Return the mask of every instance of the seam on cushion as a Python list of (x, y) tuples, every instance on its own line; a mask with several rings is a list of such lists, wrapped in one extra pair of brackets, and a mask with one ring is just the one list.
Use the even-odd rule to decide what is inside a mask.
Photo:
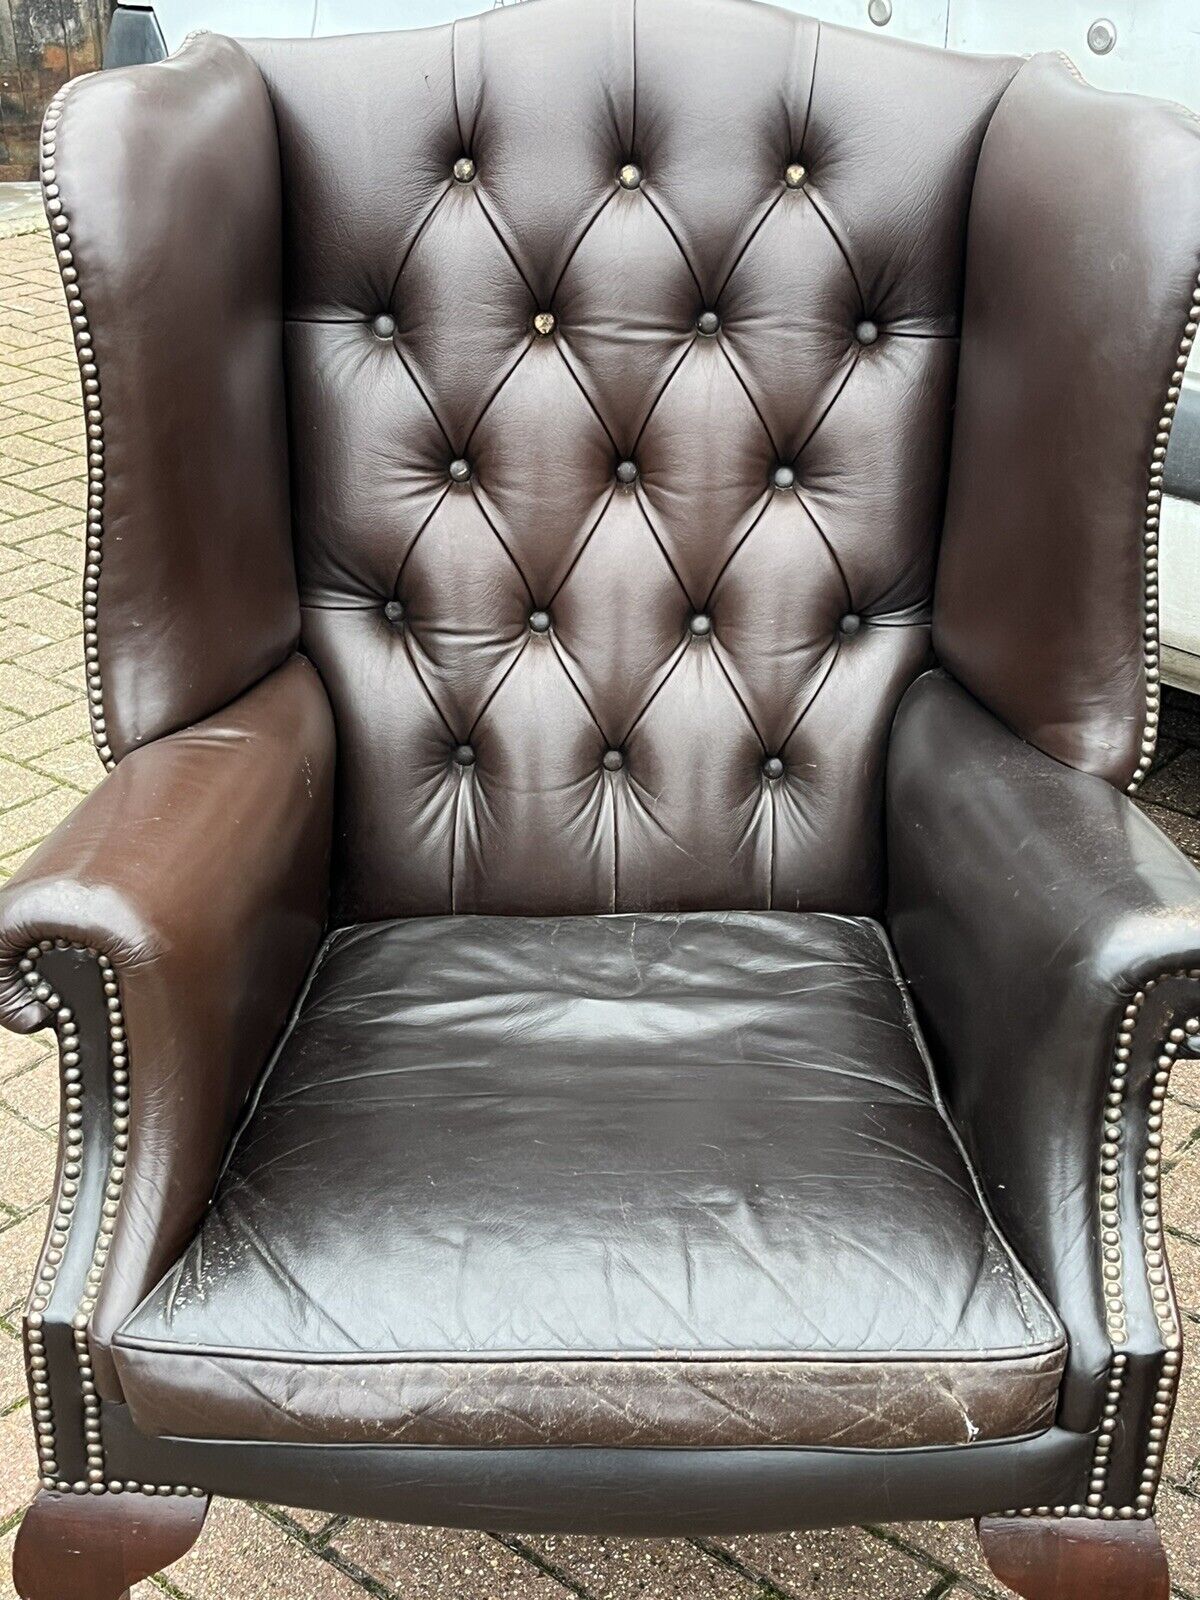
[[(426, 228), (438, 210), (446, 200), (451, 191), (451, 185), (447, 185), (428, 208), (418, 224), (409, 242), (402, 255), (401, 260), (393, 276), (386, 303), (390, 305), (396, 296), (401, 278), (416, 244), (421, 238)], [(340, 319), (324, 319), (284, 318), (288, 322), (344, 320), (354, 325), (361, 325), (362, 318)]]
[(775, 910), (777, 826), (777, 809), (780, 802), (780, 797), (776, 785), (769, 785), (767, 794), (768, 806), (769, 848), (767, 886), (767, 910)]
[(330, 953), (346, 932), (346, 928), (336, 928), (327, 933), (284, 1023), (281, 1033), (248, 1097), (213, 1185), (214, 1194), (224, 1176), (249, 1125), (257, 1112), (263, 1092), (294, 1030), (311, 988)]
[(724, 646), (718, 645), (714, 634), (711, 641), (711, 651), (713, 659), (728, 685), (760, 747), (763, 755), (767, 754), (766, 742), (749, 707), (746, 702), (739, 687), (722, 657)]
[(714, 297), (714, 305), (718, 305), (755, 239), (783, 200), (786, 190), (781, 188), (778, 194), (768, 202), (758, 219), (753, 223), (739, 248)]
[(943, 1099), (930, 1055), (919, 1027), (905, 981), (894, 952), (882, 927), (875, 923), (875, 931), (885, 951), (890, 969), (899, 991), (910, 1035), (925, 1067), (933, 1102), (962, 1160), (994, 1244), (998, 1245), (1009, 1274), (1018, 1308), (1031, 1340), (1035, 1337), (1027, 1302), (1028, 1293), (1032, 1289), (1034, 1301), (1066, 1340), (1065, 1329), (1053, 1307), (1037, 1285), (1028, 1274), (1000, 1228), (988, 1202), (977, 1174)]
[(588, 218), (580, 232), (570, 247), (547, 298), (548, 303), (553, 303), (560, 290), (562, 282), (582, 245), (606, 209), (616, 199), (620, 190), (615, 185), (612, 190), (606, 194), (600, 203)]
[(800, 134), (799, 144), (795, 153), (798, 157), (803, 154), (808, 135), (814, 101), (817, 66), (823, 31), (822, 22), (818, 19), (816, 23), (816, 31), (813, 43), (813, 49), (804, 119)]
[(824, 688), (832, 672), (841, 649), (840, 639), (835, 639), (829, 651), (829, 657), (818, 683), (812, 693), (802, 707), (780, 743), (780, 750), (784, 749), (795, 735), (798, 728), (813, 706)]
[(793, 485), (791, 492), (815, 528), (833, 563), (842, 584), (848, 610), (853, 613), (857, 608), (843, 564), (829, 537), (805, 496), (797, 485)]
[[(393, 581), (392, 592), (397, 595), (405, 573), (414, 551), (434, 517), (451, 491), (449, 482), (438, 495), (433, 505), (420, 523), (402, 559)], [(373, 595), (361, 609), (370, 610), (376, 609), (378, 602)], [(344, 609), (341, 607), (324, 606), (316, 609)], [(406, 642), (408, 635), (406, 630), (404, 636)], [(411, 659), (411, 649), (409, 653)]]
[[(429, 686), (419, 665), (410, 638), (410, 629), (405, 628), (402, 634), (402, 645), (417, 685), (428, 701), (450, 740), (457, 742), (458, 736), (446, 718)], [(399, 585), (404, 569), (403, 564), (392, 587), (394, 594)]]
[[(610, 508), (617, 493), (615, 485), (610, 487), (598, 513), (563, 575), (549, 597), (547, 608), (552, 609), (563, 589), (585, 554)], [(573, 378), (569, 364), (564, 361), (563, 365)], [(532, 592), (530, 596), (532, 602)]]
[(1021, 1367), (1026, 1365), (1041, 1366), (1066, 1355), (1067, 1341), (991, 1351), (948, 1352), (944, 1351), (853, 1353), (830, 1351), (692, 1352), (682, 1356), (676, 1351), (612, 1353), (566, 1351), (548, 1354), (437, 1351), (427, 1352), (339, 1352), (279, 1351), (205, 1345), (152, 1338), (118, 1329), (112, 1340), (115, 1347), (152, 1354), (198, 1356), (214, 1360), (248, 1360), (282, 1365), (300, 1364), (318, 1367), (464, 1365), (552, 1367), (577, 1364), (653, 1366), (833, 1366), (871, 1370), (890, 1365), (919, 1368), (928, 1365)]
[(630, 139), (630, 156), (636, 159), (637, 153), (638, 113), (637, 34), (637, 0), (631, 0), (631, 116)]
[(659, 218), (668, 234), (673, 241), (690, 276), (702, 304), (704, 304), (705, 294), (692, 262), (684, 246), (677, 230), (661, 206), (654, 198), (643, 183), (642, 191), (648, 203)]
[(457, 38), (458, 18), (451, 22), (449, 43), (452, 101), (456, 127), (461, 151), (465, 154), (467, 145), (462, 122), (458, 90), (457, 65)]
[(591, 396), (589, 395), (566, 352), (563, 343), (555, 340), (555, 350), (575, 385), (605, 434), (614, 453), (618, 456), (622, 453), (606, 421), (597, 408)]

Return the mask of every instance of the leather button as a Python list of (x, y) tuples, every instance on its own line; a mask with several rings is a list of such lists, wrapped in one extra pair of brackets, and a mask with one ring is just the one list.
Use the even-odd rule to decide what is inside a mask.
[(451, 462), (449, 468), (449, 474), (452, 480), (457, 483), (466, 483), (471, 479), (472, 471), (469, 463), (465, 459), (459, 458)]
[(787, 187), (794, 189), (803, 188), (808, 176), (806, 168), (801, 163), (792, 163), (785, 170), (785, 183)]
[(396, 328), (395, 320), (390, 314), (381, 313), (372, 320), (372, 330), (376, 337), (382, 340), (390, 340), (394, 335)]
[(456, 747), (453, 753), (453, 761), (461, 767), (470, 767), (475, 763), (476, 757), (473, 748), (468, 744), (461, 744)]
[(840, 632), (844, 635), (854, 635), (862, 628), (862, 619), (859, 615), (851, 613), (842, 617), (839, 623)]
[(544, 610), (535, 610), (529, 616), (529, 628), (536, 633), (545, 633), (549, 631), (551, 624), (550, 614)]
[(610, 748), (603, 755), (603, 767), (609, 771), (617, 771), (623, 768), (624, 758), (622, 751), (615, 748)]
[(394, 627), (402, 626), (404, 619), (404, 608), (402, 603), (397, 600), (393, 600), (386, 603), (384, 607), (384, 614), (387, 621)]
[(554, 331), (556, 324), (555, 315), (550, 312), (544, 311), (536, 314), (532, 319), (534, 331), (541, 337), (547, 337)]
[(640, 168), (634, 164), (630, 163), (622, 166), (617, 174), (619, 183), (625, 190), (633, 190), (640, 187), (643, 175)]
[(472, 159), (464, 156), (456, 160), (453, 167), (453, 176), (456, 181), (463, 184), (471, 182), (476, 175), (476, 166)]
[(720, 319), (715, 312), (709, 310), (701, 313), (697, 319), (696, 327), (700, 334), (707, 337), (713, 336), (718, 332), (720, 325)]
[(706, 614), (698, 613), (691, 618), (689, 624), (690, 632), (697, 637), (704, 637), (710, 635), (712, 626), (710, 617)]
[(795, 483), (795, 474), (793, 468), (785, 464), (780, 464), (774, 470), (772, 476), (772, 483), (776, 489), (790, 489)]
[(622, 460), (616, 468), (616, 478), (622, 484), (627, 485), (635, 483), (639, 476), (639, 470), (635, 462), (631, 460)]
[(764, 760), (762, 769), (765, 776), (768, 780), (777, 780), (783, 776), (784, 764), (781, 758), (777, 756), (769, 756)]
[(865, 345), (873, 344), (878, 339), (878, 329), (875, 323), (869, 320), (862, 320), (855, 329), (855, 336), (859, 343)]

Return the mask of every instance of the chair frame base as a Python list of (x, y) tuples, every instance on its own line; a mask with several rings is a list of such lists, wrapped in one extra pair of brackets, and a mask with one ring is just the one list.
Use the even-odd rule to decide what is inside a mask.
[(76, 1494), (42, 1490), (35, 1496), (19, 1528), (13, 1558), (13, 1580), (22, 1600), (123, 1600), (133, 1585), (163, 1569), (187, 1553), (200, 1536), (209, 1504), (208, 1497), (173, 1495), (152, 1496), (139, 1493)]
[(1170, 1587), (1167, 1559), (1155, 1522), (1151, 1518), (1122, 1520), (1041, 1517), (1029, 1518), (985, 1517), (976, 1523), (983, 1556), (994, 1575), (1024, 1600), (1168, 1600)]
[[(14, 1583), (21, 1600), (59, 1600), (68, 1593), (76, 1600), (124, 1600), (132, 1586), (186, 1555), (200, 1536), (209, 1506), (208, 1497), (129, 1494), (76, 1495), (43, 1490), (36, 1495), (19, 1528), (13, 1558)], [(1169, 1600), (1169, 1572), (1165, 1553), (1154, 1519), (1127, 1520), (984, 1517), (976, 1524), (983, 1556), (992, 1573), (1024, 1600)]]

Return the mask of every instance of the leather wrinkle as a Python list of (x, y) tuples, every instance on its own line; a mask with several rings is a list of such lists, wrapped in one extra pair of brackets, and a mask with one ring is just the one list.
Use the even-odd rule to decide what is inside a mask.
[[(673, 1443), (684, 1425), (691, 1444), (813, 1443), (864, 1446), (1023, 1435), (1048, 1425), (1065, 1342), (1054, 1315), (1021, 1274), (985, 1205), (940, 1101), (886, 934), (866, 919), (762, 913), (531, 919), (452, 917), (352, 926), (333, 932), (239, 1139), (198, 1240), (117, 1337), (115, 1351), (138, 1426), (204, 1437), (254, 1438), (420, 1444)], [(370, 1247), (384, 1253), (365, 1273), (356, 1223), (366, 1191), (392, 1196)], [(479, 1182), (487, 1186), (489, 1227), (478, 1233), (468, 1219)], [(304, 1201), (319, 1173), (338, 1202), (315, 1213)], [(407, 1293), (404, 1258), (424, 1252), (421, 1296)], [(215, 1407), (208, 1421), (192, 1412), (197, 1382)], [(397, 1181), (426, 1196), (423, 1207), (393, 1192)], [(876, 1238), (880, 1197), (891, 1198), (885, 1233)]]
[[(389, 185), (410, 146), (415, 179), (396, 226), (371, 211), (369, 252), (345, 245), (296, 267), (285, 310), (290, 327), (344, 308), (360, 316), (366, 399), (348, 393), (359, 347), (352, 320), (289, 343), (290, 401), (306, 438), (330, 419), (346, 437), (314, 444), (296, 490), (305, 643), (330, 689), (341, 728), (344, 811), (336, 864), (338, 921), (420, 910), (650, 909), (694, 902), (877, 911), (883, 894), (881, 845), (850, 848), (860, 821), (880, 833), (883, 739), (892, 709), (921, 655), (921, 642), (885, 626), (848, 646), (838, 633), (840, 616), (906, 617), (930, 606), (938, 498), (917, 472), (942, 473), (953, 360), (887, 360), (891, 327), (937, 329), (954, 320), (961, 275), (943, 240), (957, 237), (928, 173), (881, 191), (882, 223), (854, 204), (859, 175), (876, 164), (863, 130), (844, 135), (852, 48), (836, 30), (772, 21), (776, 44), (734, 70), (761, 83), (708, 125), (682, 99), (660, 0), (652, 7), (591, 7), (575, 38), (556, 22), (533, 50), (512, 18), (492, 28), (461, 18), (447, 36), (420, 41), (446, 104), (427, 101), (364, 171), (350, 174), (310, 146), (292, 67), (304, 52), (263, 46), (282, 131), (285, 204), (318, 213), (331, 181), (348, 216)], [(972, 65), (946, 95), (952, 135), (906, 111), (901, 124), (929, 147), (965, 209), (971, 157), (998, 87)], [(861, 427), (895, 436), (894, 465), (878, 486), (852, 452)], [(378, 598), (404, 604), (403, 648), (348, 621)], [(871, 706), (853, 721), (864, 759), (830, 747), (839, 702), (867, 690)], [(516, 586), (551, 617), (547, 650), (524, 650)], [(429, 827), (389, 841), (388, 809), (409, 784)], [(882, 346), (865, 358), (853, 331), (862, 312), (879, 316)], [(467, 773), (438, 752), (447, 730), (476, 749)], [(446, 488), (442, 449), (470, 461), (470, 482)], [(357, 463), (382, 461), (386, 482), (338, 483)], [(382, 346), (368, 326), (382, 300), (398, 324)], [(787, 495), (769, 486), (774, 463), (804, 470)], [(682, 36), (682, 55), (706, 53), (705, 18)], [(804, 159), (811, 175), (801, 190), (784, 186), (784, 163)], [(558, 847), (520, 881), (544, 829)], [(373, 876), (351, 846), (364, 837), (383, 857)], [(447, 560), (481, 575), (457, 597)], [(763, 786), (761, 755), (780, 756), (786, 776)], [(711, 632), (693, 647), (688, 612), (711, 615)], [(616, 182), (621, 160), (640, 165), (640, 187)], [(715, 338), (696, 333), (701, 309), (719, 312)], [(535, 339), (527, 318), (551, 310), (555, 326)], [(449, 176), (459, 154), (476, 162), (468, 183)], [(621, 749), (622, 767), (602, 777), (605, 747)], [(423, 92), (399, 62), (397, 95)], [(615, 463), (630, 458), (638, 477), (618, 487)], [(389, 734), (368, 739), (368, 703)], [(553, 47), (562, 69), (542, 77)]]

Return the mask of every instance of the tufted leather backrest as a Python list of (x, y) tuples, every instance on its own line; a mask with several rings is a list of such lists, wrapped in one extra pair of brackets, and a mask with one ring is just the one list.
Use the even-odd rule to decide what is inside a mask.
[(332, 696), (340, 750), (338, 909), (344, 918), (453, 911), (529, 913), (765, 906), (872, 912), (881, 903), (881, 776), (888, 729), (902, 691), (927, 662), (933, 569), (944, 494), (969, 195), (984, 130), (1017, 62), (943, 54), (846, 31), (744, 0), (537, 0), (438, 29), (373, 37), (251, 44), (274, 104), (282, 149), (287, 377), (302, 637)]

